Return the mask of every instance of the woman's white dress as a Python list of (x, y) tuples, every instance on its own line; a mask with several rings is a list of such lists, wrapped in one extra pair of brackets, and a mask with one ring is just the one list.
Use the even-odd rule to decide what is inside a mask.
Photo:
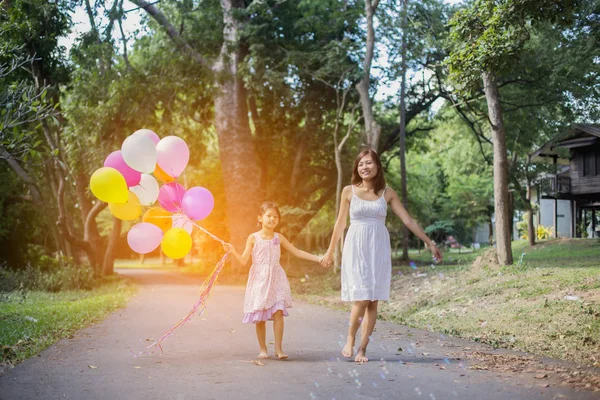
[(387, 212), (387, 203), (384, 197), (385, 189), (379, 199), (371, 201), (362, 199), (355, 195), (353, 184), (349, 211), (350, 217), (350, 224), (345, 241), (342, 255), (341, 278), (341, 301), (372, 300), (389, 300), (392, 267), (391, 262), (391, 250), (389, 233), (385, 225), (385, 220)]

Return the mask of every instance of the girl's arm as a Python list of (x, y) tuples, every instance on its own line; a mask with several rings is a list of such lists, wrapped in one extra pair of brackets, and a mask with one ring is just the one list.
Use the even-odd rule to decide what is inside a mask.
[(388, 197), (390, 206), (395, 215), (399, 217), (405, 226), (427, 245), (436, 261), (442, 261), (442, 254), (416, 221), (411, 217), (401, 202), (396, 192), (392, 189), (388, 187), (386, 191), (386, 197)]
[(348, 218), (350, 201), (349, 200), (351, 194), (352, 188), (349, 186), (345, 186), (341, 194), (340, 205), (340, 209), (337, 217), (332, 236), (329, 247), (323, 259), (323, 264), (329, 264), (333, 262), (333, 254), (335, 247), (340, 240), (346, 227), (346, 223)]
[(238, 261), (244, 266), (247, 264), (251, 256), (251, 254), (255, 241), (255, 236), (250, 234), (246, 242), (246, 246), (242, 255), (237, 252), (233, 245), (229, 244), (230, 243), (223, 244), (223, 249), (227, 252), (231, 252)]
[(278, 234), (280, 241), (281, 245), (288, 251), (293, 255), (299, 258), (319, 263), (321, 260), (321, 258), (315, 255), (308, 253), (297, 248), (282, 235)]

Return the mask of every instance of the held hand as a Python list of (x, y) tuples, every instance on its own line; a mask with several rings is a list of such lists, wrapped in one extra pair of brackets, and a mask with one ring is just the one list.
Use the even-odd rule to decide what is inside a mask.
[(325, 253), (325, 254), (321, 260), (321, 262), (320, 262), (322, 267), (326, 268), (330, 267), (333, 263), (333, 256), (329, 251)]

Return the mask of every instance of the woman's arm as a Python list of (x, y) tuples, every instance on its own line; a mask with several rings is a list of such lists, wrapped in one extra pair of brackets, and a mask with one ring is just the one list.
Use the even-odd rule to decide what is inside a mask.
[(239, 254), (234, 247), (234, 246), (228, 243), (223, 244), (223, 249), (227, 252), (231, 252), (238, 261), (244, 266), (247, 264), (250, 258), (251, 254), (255, 241), (255, 236), (250, 234), (246, 242), (246, 246), (242, 255)]
[(288, 251), (293, 255), (299, 258), (319, 263), (321, 260), (321, 258), (315, 255), (308, 253), (297, 248), (282, 235), (278, 234), (280, 241), (281, 245)]
[(333, 262), (333, 252), (337, 244), (340, 240), (346, 227), (346, 223), (348, 218), (350, 201), (349, 200), (352, 188), (350, 186), (346, 186), (343, 190), (341, 194), (340, 205), (340, 209), (337, 217), (329, 247), (323, 259), (322, 263), (327, 263), (329, 264)]
[(396, 192), (392, 189), (388, 187), (386, 194), (387, 199), (394, 214), (399, 217), (405, 226), (427, 245), (436, 261), (442, 261), (442, 254), (416, 221), (411, 217), (401, 202)]

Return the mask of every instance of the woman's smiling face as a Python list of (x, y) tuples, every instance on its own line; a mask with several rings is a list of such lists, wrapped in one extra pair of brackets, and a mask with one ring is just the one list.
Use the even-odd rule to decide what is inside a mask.
[(368, 154), (361, 158), (358, 164), (358, 172), (360, 177), (364, 180), (368, 180), (372, 179), (376, 176), (378, 172), (378, 168), (376, 163), (370, 154)]

